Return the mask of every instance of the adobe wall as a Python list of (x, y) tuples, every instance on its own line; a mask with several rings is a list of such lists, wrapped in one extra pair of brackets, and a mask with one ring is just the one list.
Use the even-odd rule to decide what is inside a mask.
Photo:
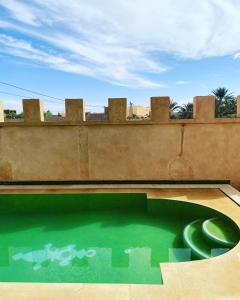
[(240, 118), (228, 119), (214, 119), (214, 97), (209, 96), (205, 97), (194, 97), (194, 120), (169, 120), (169, 97), (151, 97), (151, 120), (126, 121), (127, 99), (109, 99), (109, 120), (96, 122), (84, 120), (84, 100), (66, 99), (66, 119), (62, 121), (45, 122), (43, 116), (43, 106), (40, 100), (23, 100), (23, 106), (25, 118), (23, 122), (3, 122), (3, 112), (0, 104), (0, 180), (105, 180), (112, 179), (132, 180), (136, 179), (155, 180), (219, 180), (230, 179), (235, 187), (240, 187)]

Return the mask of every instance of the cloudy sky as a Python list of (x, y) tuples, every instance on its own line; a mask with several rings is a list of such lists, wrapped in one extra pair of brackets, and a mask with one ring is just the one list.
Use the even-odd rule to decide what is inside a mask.
[[(200, 1), (180, 0), (68, 0), (0, 0), (0, 81), (59, 98), (84, 98), (88, 105), (106, 105), (108, 97), (126, 97), (135, 104), (149, 105), (149, 96), (169, 96), (180, 103), (191, 101), (194, 95), (207, 95), (217, 86), (225, 86), (236, 94), (240, 94), (240, 0), (204, 0)], [(17, 107), (21, 111), (21, 95), (35, 98), (39, 96), (0, 83), (0, 97), (4, 102), (5, 108)], [(55, 112), (64, 110), (64, 102), (41, 96), (44, 100), (46, 108)], [(95, 110), (92, 106), (88, 110)], [(19, 96), (7, 94), (8, 92)]]

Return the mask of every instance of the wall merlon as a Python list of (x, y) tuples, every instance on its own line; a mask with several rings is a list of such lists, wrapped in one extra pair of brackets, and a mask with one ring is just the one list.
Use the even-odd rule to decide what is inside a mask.
[(4, 114), (3, 107), (3, 103), (0, 99), (0, 122), (4, 122)]
[(203, 122), (208, 122), (214, 120), (215, 116), (215, 97), (213, 96), (196, 96), (195, 98), (194, 96), (193, 107), (193, 117), (196, 121)]
[(41, 126), (80, 125), (90, 126), (91, 125), (110, 125), (114, 123), (124, 125), (138, 125), (143, 124), (147, 125), (156, 124), (175, 124), (210, 123), (215, 124), (240, 123), (240, 96), (237, 97), (237, 112), (236, 117), (232, 116), (231, 117), (217, 118), (215, 116), (215, 96), (198, 96), (193, 99), (193, 118), (189, 119), (176, 119), (170, 118), (170, 98), (166, 96), (164, 97), (155, 97), (150, 97), (151, 105), (150, 118), (136, 119), (127, 118), (127, 98), (108, 98), (108, 109), (105, 110), (106, 118), (102, 119), (90, 119), (85, 120), (85, 101), (80, 98), (77, 99), (69, 98), (65, 100), (65, 118), (64, 114), (60, 116), (54, 116), (51, 118), (44, 119), (43, 101), (36, 99), (23, 99), (24, 123), (22, 119), (9, 119), (4, 117), (3, 103), (0, 100), (0, 118), (1, 126)]
[(237, 97), (237, 118), (240, 118), (240, 95), (238, 96)]
[(151, 97), (151, 119), (152, 121), (161, 122), (168, 122), (169, 118), (169, 114), (170, 98), (168, 97)]
[(127, 114), (127, 98), (109, 98), (108, 101), (108, 105), (109, 111), (108, 109), (109, 117), (109, 121), (112, 122), (126, 122)]
[(41, 100), (37, 99), (23, 99), (23, 106), (24, 118), (24, 122), (43, 122), (44, 120), (44, 116), (43, 103)]
[(66, 99), (65, 102), (66, 120), (69, 121), (77, 121), (84, 122), (85, 120), (85, 103), (83, 99)]

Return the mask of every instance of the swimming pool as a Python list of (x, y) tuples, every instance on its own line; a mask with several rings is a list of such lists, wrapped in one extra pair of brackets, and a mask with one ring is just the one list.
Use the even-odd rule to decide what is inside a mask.
[(162, 199), (148, 199), (144, 193), (102, 193), (84, 194), (0, 194), (0, 281), (5, 282), (71, 282), (94, 283), (138, 283), (157, 284), (162, 283), (162, 279), (160, 267), (160, 262), (176, 262), (203, 259), (222, 254), (236, 245), (239, 240), (239, 229), (229, 218), (217, 211), (207, 207), (191, 203)]

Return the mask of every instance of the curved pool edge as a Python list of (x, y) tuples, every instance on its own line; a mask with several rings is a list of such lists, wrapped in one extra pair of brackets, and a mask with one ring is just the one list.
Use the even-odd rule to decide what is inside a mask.
[[(223, 290), (226, 290), (229, 295), (233, 294), (235, 298), (236, 292), (240, 300), (240, 288), (238, 283), (238, 279), (240, 275), (240, 242), (224, 254), (206, 259), (186, 262), (170, 263), (161, 263), (160, 266), (163, 280), (163, 284), (168, 290), (168, 286), (182, 288), (190, 294), (196, 289), (202, 290), (202, 293), (209, 291), (209, 299), (213, 299), (211, 295), (214, 291), (222, 291), (219, 295), (223, 295)], [(185, 197), (175, 195), (169, 198), (169, 194), (162, 190), (157, 195), (172, 200), (177, 200), (202, 205), (215, 210), (221, 213), (230, 219), (240, 228), (240, 208), (235, 201), (231, 199), (219, 189), (219, 195), (214, 199), (196, 199), (194, 194), (193, 200), (189, 195)], [(240, 197), (240, 192), (231, 187), (230, 186), (230, 191), (234, 190), (234, 195)], [(156, 198), (156, 193), (150, 193), (150, 199)], [(196, 294), (192, 294), (192, 299), (197, 299)]]
[[(228, 198), (227, 199), (231, 203), (236, 206), (234, 207), (234, 205), (230, 211), (229, 209), (227, 214), (226, 211), (222, 206), (216, 207), (216, 202), (215, 204), (211, 203), (207, 203), (206, 204), (207, 200), (198, 200), (184, 199), (176, 197), (169, 197), (163, 196), (161, 192), (158, 196), (159, 197), (162, 195), (162, 198), (156, 198), (156, 197), (151, 194), (148, 196), (147, 194), (147, 199), (165, 200), (185, 202), (198, 205), (201, 206), (212, 209), (217, 212), (221, 214), (224, 218), (228, 219), (233, 222), (240, 232), (240, 207), (237, 206), (235, 202)], [(223, 253), (216, 256), (211, 257), (207, 257), (190, 261), (180, 262), (164, 262), (160, 263), (161, 266), (171, 264), (171, 265), (178, 264), (193, 264), (207, 260), (213, 260), (223, 256), (227, 255), (231, 252), (237, 247), (238, 247), (239, 251), (239, 261), (240, 259), (240, 239), (239, 241), (236, 245), (232, 246), (229, 250)], [(200, 217), (200, 219), (192, 221), (191, 223), (186, 226), (184, 230), (191, 224), (201, 219)], [(235, 214), (236, 210), (234, 208), (237, 207), (237, 211), (239, 211), (239, 213)], [(164, 275), (162, 274), (163, 282), (164, 280)], [(239, 195), (240, 197), (240, 191), (239, 193), (238, 191)]]
[[(125, 300), (159, 299), (160, 296), (164, 299), (182, 299), (186, 300), (195, 299), (222, 299), (226, 295), (232, 299), (238, 299), (240, 294), (240, 288), (238, 282), (240, 266), (240, 242), (233, 249), (222, 255), (209, 259), (189, 262), (173, 263), (161, 263), (161, 269), (163, 277), (163, 285), (110, 284), (87, 284), (77, 283), (73, 284), (31, 283), (0, 283), (0, 288), (3, 299), (18, 299), (20, 294), (23, 300), (30, 298), (34, 300), (57, 299), (65, 299), (73, 300), (81, 298), (81, 300), (88, 299), (121, 299)], [(155, 186), (154, 188), (144, 187), (129, 187), (124, 189), (119, 187), (109, 188), (109, 192), (143, 192), (147, 194), (148, 198), (165, 198), (166, 190), (174, 192), (173, 200), (177, 200), (199, 204), (215, 209), (229, 217), (240, 227), (240, 208), (225, 194), (221, 193), (221, 186), (209, 186), (199, 190), (191, 185), (192, 186), (176, 187), (173, 189), (169, 186), (164, 188)], [(86, 189), (79, 189), (75, 187), (75, 192), (86, 192)], [(107, 191), (104, 189), (96, 189), (95, 191), (87, 190), (92, 193), (95, 192)], [(240, 198), (240, 192), (235, 192)], [(200, 191), (200, 195), (196, 194)]]

